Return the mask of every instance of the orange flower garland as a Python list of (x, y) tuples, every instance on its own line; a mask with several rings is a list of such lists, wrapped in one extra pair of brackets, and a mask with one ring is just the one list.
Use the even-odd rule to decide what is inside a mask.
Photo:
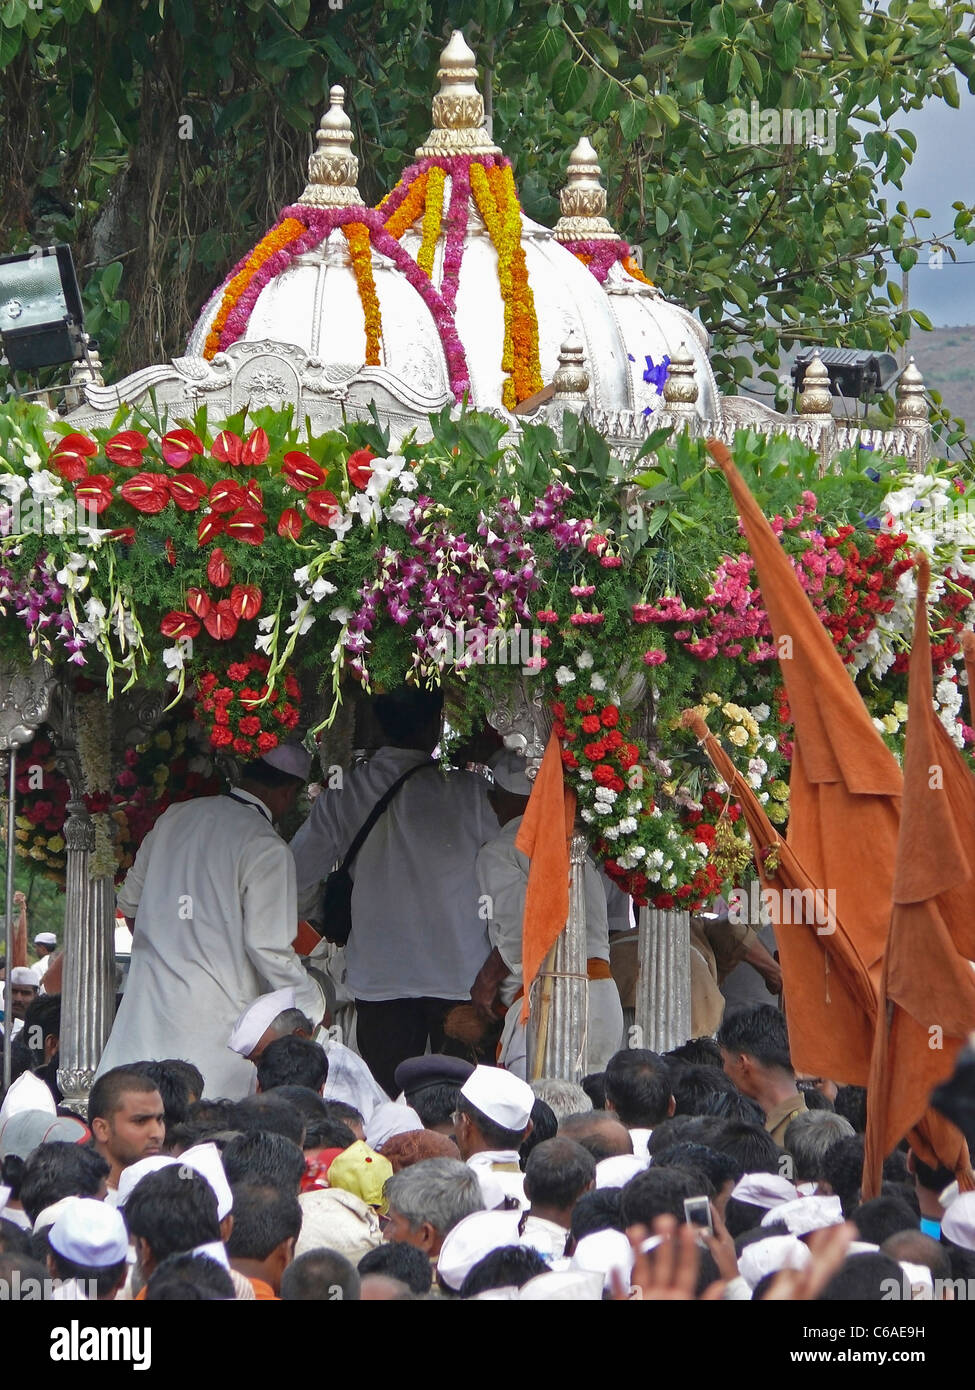
[(435, 165), (428, 172), (427, 178), (426, 203), (423, 219), (421, 246), (417, 255), (417, 263), (426, 275), (432, 278), (434, 256), (442, 220), (446, 174), (444, 169)]
[(219, 309), (208, 332), (203, 355), (209, 361), (219, 349), (221, 336), (226, 321), (253, 278), (269, 258), (295, 240), (306, 231), (305, 225), (293, 218), (286, 218), (281, 224), (263, 238), (253, 250), (240, 271), (226, 286)]
[(621, 263), (624, 270), (633, 278), (645, 284), (652, 286), (653, 282), (640, 269), (632, 255), (624, 257)]
[(361, 223), (347, 223), (342, 228), (349, 246), (351, 260), (364, 315), (366, 339), (365, 365), (380, 365), (380, 343), (382, 331), (381, 317), (372, 266), (372, 252), (369, 228)]
[(481, 163), (473, 162), (470, 169), (472, 193), (498, 255), (498, 276), (504, 307), (504, 345), (501, 365), (506, 377), (502, 393), (503, 403), (508, 410), (542, 388), (538, 348), (538, 326), (521, 237), (521, 215), (510, 166), (485, 168)]
[(407, 229), (424, 213), (429, 173), (425, 170), (411, 184), (404, 199), (386, 221), (386, 230), (398, 241)]

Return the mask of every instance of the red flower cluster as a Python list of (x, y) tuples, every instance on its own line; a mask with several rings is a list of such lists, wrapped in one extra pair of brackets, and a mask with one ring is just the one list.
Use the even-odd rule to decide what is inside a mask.
[[(215, 749), (228, 748), (246, 760), (259, 757), (277, 745), (300, 721), (300, 689), (294, 676), (286, 674), (282, 691), (276, 688), (270, 691), (264, 680), (271, 664), (265, 657), (253, 654), (243, 659), (229, 663), (222, 678), (214, 671), (206, 672), (197, 683), (196, 716), (209, 732), (210, 742)], [(258, 686), (249, 684), (256, 675), (263, 682)]]

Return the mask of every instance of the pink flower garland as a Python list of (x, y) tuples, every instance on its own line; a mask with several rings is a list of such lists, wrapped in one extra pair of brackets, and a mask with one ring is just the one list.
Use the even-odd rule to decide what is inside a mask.
[(588, 261), (583, 262), (600, 284), (604, 283), (612, 265), (623, 260), (631, 254), (631, 246), (622, 240), (582, 239), (562, 242), (566, 249), (579, 258), (589, 257)]
[[(470, 381), (465, 352), (457, 332), (451, 307), (395, 239), (384, 229), (384, 212), (362, 207), (331, 209), (311, 209), (299, 204), (283, 210), (276, 226), (289, 217), (303, 222), (308, 230), (286, 247), (274, 253), (260, 268), (228, 317), (221, 336), (220, 347), (224, 349), (243, 335), (260, 293), (275, 278), (288, 268), (295, 257), (315, 248), (336, 228), (351, 223), (361, 223), (369, 228), (371, 244), (377, 252), (392, 261), (420, 294), (431, 313), (444, 350), (452, 392), (459, 402), (470, 390)], [(246, 256), (228, 277), (228, 282), (246, 263)]]

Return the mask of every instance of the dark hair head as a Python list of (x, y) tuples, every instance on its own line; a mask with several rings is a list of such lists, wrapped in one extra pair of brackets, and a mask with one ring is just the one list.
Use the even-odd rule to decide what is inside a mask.
[(757, 1102), (737, 1091), (713, 1092), (704, 1100), (702, 1113), (719, 1118), (763, 1126), (765, 1118), (764, 1114)]
[(605, 1187), (583, 1193), (576, 1202), (570, 1218), (570, 1232), (572, 1240), (577, 1244), (585, 1236), (600, 1230), (608, 1229), (621, 1231), (625, 1229), (621, 1214), (621, 1188)]
[(442, 1082), (426, 1085), (408, 1096), (408, 1102), (420, 1117), (422, 1123), (425, 1128), (432, 1128), (438, 1125), (449, 1123), (460, 1098), (460, 1085)]
[(295, 1035), (286, 1035), (269, 1044), (262, 1054), (257, 1064), (257, 1077), (261, 1092), (266, 1093), (283, 1086), (301, 1086), (320, 1092), (326, 1081), (328, 1073), (328, 1062), (326, 1053), (318, 1043)]
[(828, 1150), (822, 1160), (822, 1180), (828, 1183), (833, 1193), (840, 1198), (844, 1217), (848, 1218), (860, 1200), (860, 1190), (864, 1157), (864, 1141), (861, 1133), (837, 1140)]
[(898, 1232), (886, 1238), (882, 1244), (881, 1251), (899, 1262), (903, 1261), (925, 1266), (930, 1270), (933, 1279), (949, 1279), (952, 1273), (950, 1254), (946, 1247), (918, 1229), (912, 1229)]
[(323, 1099), (323, 1104), (326, 1116), (331, 1120), (343, 1123), (351, 1129), (353, 1124), (364, 1127), (364, 1118), (361, 1112), (349, 1103), (334, 1099)]
[(300, 1112), (305, 1122), (304, 1149), (330, 1148), (346, 1148), (355, 1142), (355, 1135), (349, 1127), (331, 1115), (321, 1095), (307, 1086), (288, 1085), (275, 1088), (274, 1094), (286, 1100)]
[(850, 1219), (856, 1224), (861, 1241), (881, 1245), (891, 1236), (907, 1230), (917, 1230), (918, 1217), (901, 1198), (882, 1196), (863, 1203), (854, 1209)]
[(293, 787), (299, 789), (305, 785), (305, 778), (293, 775), (273, 766), (261, 759), (247, 763), (243, 768), (241, 774), (241, 785), (250, 784), (271, 790)]
[(107, 1162), (94, 1150), (74, 1143), (51, 1142), (39, 1145), (25, 1161), (19, 1194), (21, 1203), (32, 1223), (43, 1209), (65, 1196), (98, 1197), (110, 1171)]
[(106, 1072), (96, 1079), (90, 1093), (88, 1105), (89, 1123), (98, 1118), (109, 1120), (122, 1105), (122, 1097), (129, 1093), (143, 1094), (158, 1091), (157, 1083), (147, 1070), (147, 1062), (116, 1067)]
[(538, 1145), (554, 1138), (558, 1131), (558, 1120), (553, 1110), (544, 1100), (536, 1099), (533, 1104), (531, 1112), (532, 1130), (519, 1146), (520, 1166), (524, 1172), (530, 1155)]
[(833, 1103), (834, 1112), (847, 1118), (857, 1133), (862, 1134), (866, 1127), (866, 1088), (858, 1086), (845, 1085), (839, 1087)]
[[(783, 1222), (773, 1222), (764, 1227), (757, 1223), (741, 1232), (735, 1237), (735, 1252), (739, 1257), (749, 1245), (776, 1235), (789, 1235), (788, 1226)], [(747, 1205), (738, 1202), (739, 1206)], [(761, 1208), (754, 1209), (761, 1212)]]
[(707, 1065), (677, 1064), (672, 1066), (672, 1083), (675, 1102), (675, 1114), (699, 1115), (708, 1113), (707, 1104), (715, 1094), (737, 1094), (737, 1088), (718, 1066)]
[(847, 1259), (842, 1267), (828, 1282), (820, 1295), (820, 1301), (887, 1301), (895, 1287), (899, 1293), (903, 1291), (904, 1273), (899, 1264), (887, 1255), (878, 1252), (853, 1255)]
[(146, 1289), (146, 1301), (232, 1301), (235, 1297), (234, 1284), (228, 1271), (217, 1261), (207, 1256), (183, 1253), (169, 1256), (159, 1264), (150, 1277)]
[(595, 1181), (595, 1161), (590, 1153), (580, 1145), (565, 1137), (556, 1137), (541, 1142), (530, 1154), (525, 1171), (525, 1194), (533, 1206), (548, 1207), (564, 1210), (572, 1207), (578, 1199)]
[(457, 1108), (459, 1112), (465, 1114), (480, 1133), (490, 1149), (505, 1150), (519, 1149), (524, 1139), (526, 1130), (516, 1131), (507, 1129), (497, 1124), (473, 1105), (462, 1093)]
[(297, 1197), (305, 1168), (304, 1153), (295, 1143), (281, 1135), (267, 1132), (254, 1132), (242, 1135), (230, 1141), (223, 1150), (222, 1158), (226, 1175), (232, 1186), (247, 1184), (269, 1184)]
[(540, 1254), (530, 1246), (515, 1245), (500, 1247), (492, 1251), (473, 1266), (466, 1276), (459, 1291), (461, 1299), (470, 1299), (483, 1292), (512, 1286), (520, 1288), (531, 1279), (548, 1271), (548, 1266)]
[(443, 709), (443, 696), (440, 690), (425, 691), (411, 686), (403, 686), (374, 698), (373, 709), (377, 720), (386, 738), (394, 745), (412, 746), (420, 742), (428, 743), (431, 749), (435, 744)]
[(721, 1068), (722, 1064), (720, 1049), (711, 1037), (704, 1036), (688, 1040), (683, 1044), (663, 1054), (666, 1059), (694, 1066), (708, 1066)]
[(0, 1255), (0, 1285), (9, 1288), (14, 1274), (18, 1275), (23, 1297), (27, 1296), (24, 1286), (28, 1280), (37, 1280), (39, 1299), (45, 1282), (49, 1277), (46, 1265), (27, 1255), (5, 1253)]
[(762, 1004), (740, 1009), (725, 1017), (717, 1031), (717, 1042), (720, 1049), (736, 1055), (745, 1054), (765, 1068), (782, 1070), (792, 1075), (793, 1071), (789, 1049), (788, 1033), (784, 1015), (771, 1004)]
[[(26, 1039), (31, 1037), (33, 1028), (39, 1030), (41, 1038), (45, 1039), (51, 1036), (59, 1039), (61, 1018), (61, 994), (50, 995), (42, 994), (33, 1000), (26, 1010), (22, 1032)], [(38, 1049), (31, 1049), (35, 1052), (43, 1052), (43, 1045)]]
[(384, 1275), (407, 1284), (414, 1294), (422, 1296), (429, 1292), (432, 1282), (430, 1261), (423, 1251), (404, 1241), (381, 1245), (365, 1253), (357, 1265), (359, 1275), (376, 1274)]
[(652, 1128), (667, 1117), (672, 1095), (672, 1083), (669, 1065), (657, 1054), (646, 1049), (625, 1049), (614, 1054), (607, 1065), (605, 1076), (605, 1088), (607, 1102), (626, 1126)]
[(308, 1251), (297, 1258), (285, 1269), (281, 1283), (281, 1300), (286, 1301), (357, 1301), (360, 1297), (360, 1274), (345, 1256), (331, 1249), (322, 1248)]
[(587, 1150), (597, 1163), (606, 1158), (623, 1154), (632, 1154), (633, 1146), (629, 1132), (614, 1113), (596, 1109), (568, 1116), (560, 1122), (558, 1133), (562, 1137), (571, 1139)]
[(245, 1133), (272, 1133), (288, 1139), (299, 1147), (303, 1146), (305, 1125), (301, 1114), (293, 1104), (271, 1092), (249, 1096), (237, 1103), (233, 1112), (233, 1121), (227, 1128), (240, 1130)]
[(204, 1084), (202, 1075), (193, 1064), (175, 1059), (168, 1059), (145, 1064), (145, 1073), (154, 1080), (163, 1101), (167, 1136), (173, 1126), (186, 1122), (193, 1097), (199, 1098)]
[(815, 1087), (800, 1088), (805, 1101), (807, 1111), (818, 1112), (834, 1113), (833, 1102), (821, 1091)]
[(302, 1212), (296, 1195), (275, 1186), (251, 1184), (233, 1185), (233, 1226), (227, 1244), (228, 1254), (233, 1258), (262, 1261), (268, 1258), (283, 1241), (290, 1239), (297, 1240), (301, 1228)]
[(6, 1218), (0, 1217), (0, 1255), (28, 1255), (30, 1250), (30, 1233)]
[(198, 1127), (207, 1126), (215, 1132), (233, 1129), (238, 1102), (225, 1099), (201, 1099), (189, 1105), (186, 1122)]
[(124, 1281), (127, 1269), (127, 1260), (123, 1259), (112, 1266), (95, 1267), (82, 1265), (66, 1258), (51, 1246), (48, 1241), (48, 1249), (56, 1277), (64, 1281), (75, 1280), (85, 1283), (94, 1283), (96, 1290), (96, 1297), (100, 1300), (107, 1299)]
[(912, 1156), (912, 1166), (917, 1185), (923, 1189), (938, 1194), (953, 1181), (954, 1175), (950, 1169), (942, 1165), (935, 1167), (931, 1167), (921, 1160), (915, 1152)]
[(783, 1152), (763, 1126), (740, 1122), (727, 1122), (722, 1132), (709, 1141), (710, 1146), (732, 1157), (740, 1166), (743, 1173), (753, 1173), (764, 1172), (778, 1174), (782, 1171)]
[(589, 1097), (592, 1103), (593, 1109), (601, 1111), (605, 1110), (605, 1072), (587, 1074), (580, 1083), (582, 1088)]
[(702, 1195), (702, 1175), (677, 1167), (653, 1167), (635, 1175), (621, 1190), (621, 1215), (625, 1228), (637, 1224), (644, 1224), (649, 1230), (657, 1216), (668, 1214), (674, 1216), (679, 1223), (684, 1223), (684, 1199)]
[[(760, 1226), (761, 1220), (766, 1214), (766, 1209), (730, 1196), (723, 1215), (724, 1222), (730, 1234), (737, 1242), (738, 1238)], [(771, 1234), (766, 1230), (763, 1235)], [(782, 1233), (788, 1233), (784, 1227)]]
[(667, 1152), (680, 1143), (694, 1143), (716, 1148), (715, 1139), (725, 1133), (729, 1126), (725, 1120), (709, 1116), (674, 1115), (655, 1127), (648, 1141), (648, 1152), (656, 1163)]
[(129, 1233), (146, 1241), (157, 1265), (171, 1255), (189, 1251), (199, 1245), (219, 1241), (221, 1237), (216, 1195), (208, 1182), (198, 1174), (182, 1165), (173, 1165), (147, 1175), (133, 1189), (126, 1202), (124, 1214)]
[(654, 1167), (675, 1166), (700, 1172), (705, 1176), (712, 1190), (717, 1194), (728, 1182), (735, 1183), (743, 1176), (744, 1171), (737, 1160), (728, 1154), (698, 1143), (682, 1142), (666, 1150), (664, 1154), (654, 1158)]

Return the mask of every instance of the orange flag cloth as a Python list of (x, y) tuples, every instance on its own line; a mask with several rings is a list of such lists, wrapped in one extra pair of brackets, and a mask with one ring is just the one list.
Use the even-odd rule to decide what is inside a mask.
[(846, 933), (816, 939), (802, 930), (780, 933), (779, 949), (786, 990), (791, 993), (790, 1032), (797, 1069), (830, 1075), (813, 1062), (827, 1033), (835, 1035), (829, 1053), (851, 1049), (845, 1075), (864, 1085), (869, 1068), (870, 1050), (862, 1051), (863, 1028), (845, 1039), (834, 1032), (846, 1022), (829, 1001), (832, 995), (826, 964), (841, 963), (850, 982), (865, 968), (879, 993), (882, 957), (890, 918), (902, 778), (897, 762), (880, 737), (830, 637), (800, 585), (787, 556), (722, 443), (711, 439), (707, 446), (729, 483), (756, 567), (763, 603), (769, 617), (795, 727), (795, 744), (790, 776), (790, 816), (787, 841), (814, 885), (835, 896), (837, 919), (846, 925)]
[(863, 1188), (864, 1200), (880, 1194), (883, 1159), (910, 1130), (912, 1144), (923, 1161), (952, 1168), (964, 1188), (974, 1185), (967, 1148), (959, 1130), (927, 1107), (933, 1086), (950, 1076), (958, 1052), (975, 1023), (975, 971), (952, 939), (948, 919), (965, 897), (970, 904), (972, 880), (975, 875), (975, 825), (958, 826), (948, 787), (961, 773), (973, 792), (975, 781), (933, 710), (927, 604), (929, 569), (926, 558), (918, 565), (918, 592), (909, 675), (908, 718), (904, 767), (904, 792), (894, 885), (894, 903), (882, 977), (881, 995), (869, 1081)]
[[(784, 998), (793, 1062), (798, 1070), (852, 1084), (862, 1084), (866, 1079), (865, 1068), (855, 1065), (860, 1058), (869, 1058), (876, 1004), (873, 984), (841, 920), (826, 911), (829, 900), (803, 867), (790, 844), (780, 838), (754, 792), (696, 710), (686, 710), (681, 722), (695, 733), (707, 757), (742, 808), (762, 889), (774, 889), (778, 912), (773, 911), (773, 923), (785, 980)], [(819, 1032), (808, 1030), (811, 1012), (804, 980), (820, 980), (827, 970), (825, 1000), (821, 1012), (825, 1020)], [(789, 905), (787, 922), (781, 922), (783, 904)]]
[(521, 1019), (526, 1022), (529, 1015), (530, 988), (547, 954), (566, 925), (569, 908), (570, 839), (573, 832), (576, 804), (575, 793), (564, 787), (560, 740), (551, 734), (514, 845), (531, 859), (523, 920), (522, 964), (524, 993)]

